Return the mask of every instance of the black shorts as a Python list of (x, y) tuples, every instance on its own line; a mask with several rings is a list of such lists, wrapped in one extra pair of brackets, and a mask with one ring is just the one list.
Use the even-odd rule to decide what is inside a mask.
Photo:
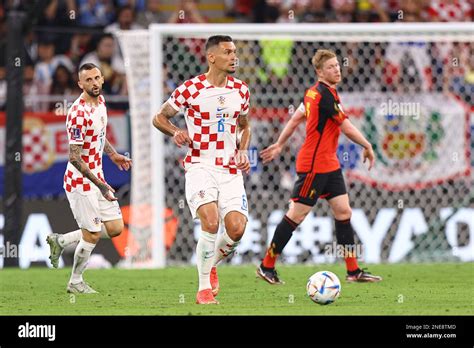
[(298, 178), (295, 184), (291, 197), (293, 201), (307, 205), (314, 206), (319, 198), (324, 198), (328, 200), (337, 196), (342, 195), (347, 193), (343, 175), (341, 169), (326, 173), (298, 173)]

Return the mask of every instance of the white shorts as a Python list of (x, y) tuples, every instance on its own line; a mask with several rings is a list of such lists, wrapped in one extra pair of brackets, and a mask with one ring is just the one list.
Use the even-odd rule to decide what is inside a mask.
[(236, 211), (241, 213), (248, 218), (248, 203), (245, 191), (242, 174), (231, 174), (203, 167), (198, 167), (194, 166), (187, 170), (185, 176), (185, 189), (187, 202), (191, 212), (193, 219), (197, 219), (197, 210), (201, 205), (212, 202), (217, 202), (220, 219), (224, 220), (226, 214), (232, 211)]
[(109, 201), (105, 199), (99, 191), (94, 190), (93, 192), (88, 192), (87, 194), (83, 194), (76, 191), (74, 192), (65, 192), (75, 219), (77, 221), (79, 228), (88, 230), (90, 232), (101, 232), (101, 222), (122, 219), (122, 214), (119, 205), (117, 201)]

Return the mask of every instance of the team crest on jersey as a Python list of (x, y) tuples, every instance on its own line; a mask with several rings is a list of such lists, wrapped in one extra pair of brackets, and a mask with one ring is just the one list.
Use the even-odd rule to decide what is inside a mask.
[(315, 98), (317, 94), (317, 92), (316, 91), (308, 90), (306, 94), (306, 96), (312, 99), (316, 99)]
[(218, 100), (219, 105), (224, 106), (225, 104), (225, 97), (221, 96), (220, 97), (219, 95)]
[(202, 200), (205, 196), (205, 191), (204, 190), (200, 190), (198, 193), (198, 195)]
[(99, 217), (95, 217), (93, 220), (94, 224), (99, 225), (101, 223), (101, 219)]

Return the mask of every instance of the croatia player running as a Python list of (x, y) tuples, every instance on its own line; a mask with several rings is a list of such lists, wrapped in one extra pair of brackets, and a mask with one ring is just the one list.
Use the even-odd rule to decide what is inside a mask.
[[(250, 171), (250, 164), (247, 152), (250, 140), (250, 128), (248, 119), (249, 103), (249, 90), (247, 84), (231, 76), (235, 71), (237, 63), (236, 48), (230, 36), (211, 36), (206, 42), (206, 51), (209, 68), (208, 72), (186, 81), (176, 89), (154, 118), (153, 125), (163, 133), (172, 137), (177, 146), (188, 145), (189, 149), (184, 160), (186, 197), (192, 216), (200, 219), (202, 229), (196, 248), (199, 287), (196, 300), (197, 304), (218, 304), (216, 299), (219, 289), (216, 266), (220, 261), (233, 253), (243, 235), (248, 217), (248, 207), (242, 173)], [(169, 121), (181, 109), (185, 109), (186, 130), (178, 128)], [(224, 223), (225, 232), (217, 236), (219, 223)], [(237, 132), (242, 133), (239, 145), (237, 145)]]
[(102, 169), (102, 156), (104, 151), (121, 170), (129, 170), (133, 161), (125, 156), (118, 154), (106, 138), (107, 112), (104, 98), (101, 94), (104, 78), (98, 67), (91, 63), (86, 63), (80, 67), (78, 85), (84, 91), (73, 104), (68, 113), (66, 123), (69, 142), (69, 161), (65, 173), (63, 186), (75, 219), (80, 229), (66, 234), (51, 234), (46, 238), (51, 250), (50, 257), (53, 267), (57, 268), (60, 255), (67, 245), (78, 242), (75, 251), (71, 278), (67, 286), (67, 293), (97, 293), (84, 281), (82, 276), (92, 252), (102, 234), (111, 238), (120, 235), (124, 225), (119, 204), (113, 194), (114, 190), (106, 183)]
[(336, 238), (338, 244), (343, 245), (347, 274), (346, 281), (351, 282), (376, 282), (383, 279), (360, 269), (355, 255), (354, 234), (350, 221), (351, 211), (349, 200), (336, 152), (339, 136), (341, 131), (351, 140), (364, 148), (363, 154), (364, 162), (369, 159), (369, 170), (373, 167), (375, 159), (372, 146), (358, 130), (354, 127), (342, 110), (341, 103), (335, 87), (341, 80), (340, 67), (336, 56), (331, 50), (318, 50), (312, 60), (312, 64), (317, 74), (318, 79), (317, 83), (306, 91), (303, 104), (299, 107), (283, 130), (277, 142), (262, 151), (261, 156), (265, 164), (279, 155), (288, 140), (299, 124), (306, 120), (306, 137), (296, 161), (296, 169), (298, 176), (291, 198), (289, 210), (277, 227), (269, 247), (261, 264), (257, 269), (257, 275), (271, 284), (283, 284), (274, 268), (277, 259), (290, 239), (293, 232), (305, 218), (319, 198), (324, 198), (328, 201), (335, 219)]

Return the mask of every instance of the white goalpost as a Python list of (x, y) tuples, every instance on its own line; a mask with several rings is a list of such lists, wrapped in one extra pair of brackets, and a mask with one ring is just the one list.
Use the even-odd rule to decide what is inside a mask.
[[(365, 262), (445, 260), (469, 261), (468, 248), (474, 245), (474, 226), (469, 225), (469, 214), (474, 213), (471, 203), (464, 198), (472, 194), (473, 176), (471, 169), (469, 125), (471, 99), (460, 87), (455, 59), (462, 65), (465, 53), (473, 45), (474, 27), (471, 23), (378, 23), (374, 24), (214, 24), (204, 25), (182, 24), (152, 24), (148, 30), (120, 32), (119, 39), (125, 62), (130, 104), (133, 162), (131, 196), (130, 236), (125, 265), (129, 267), (161, 267), (192, 262), (197, 228), (188, 211), (184, 193), (184, 171), (179, 165), (186, 149), (178, 149), (151, 125), (152, 118), (173, 89), (190, 77), (206, 71), (203, 42), (210, 36), (218, 34), (229, 35), (236, 41), (240, 63), (236, 75), (250, 85), (253, 136), (252, 149), (258, 151), (271, 143), (303, 96), (304, 90), (315, 82), (310, 60), (316, 49), (325, 46), (337, 51), (345, 79), (341, 85), (342, 102), (357, 126), (363, 131), (377, 149), (378, 169), (370, 174), (362, 166), (358, 149), (342, 138), (339, 153), (354, 210), (353, 222), (358, 238), (366, 247)], [(254, 262), (259, 259), (286, 205), (294, 174), (292, 164), (301, 140), (295, 139), (278, 162), (269, 166), (256, 163), (246, 181), (251, 215), (244, 238), (231, 263)], [(324, 254), (324, 246), (333, 242), (333, 231), (327, 207), (319, 201), (314, 211), (295, 233), (283, 256), (285, 262), (335, 262), (334, 258)], [(415, 106), (405, 115), (387, 110), (398, 101)], [(467, 223), (469, 227), (459, 233), (453, 226), (457, 223)], [(178, 116), (172, 121), (184, 127), (184, 120)], [(442, 152), (450, 148), (449, 156)], [(172, 217), (165, 220), (165, 212)]]

